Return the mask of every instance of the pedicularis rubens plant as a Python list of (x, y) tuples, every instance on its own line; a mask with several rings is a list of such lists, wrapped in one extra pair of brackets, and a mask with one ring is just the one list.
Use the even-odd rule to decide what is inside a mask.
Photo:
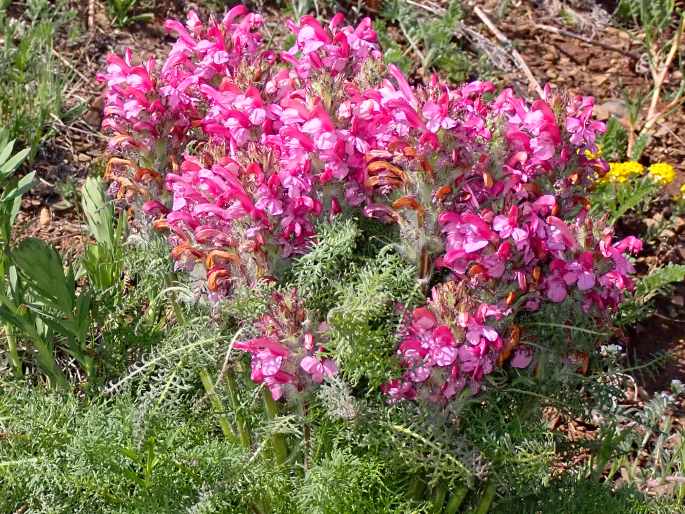
[[(204, 23), (191, 11), (186, 24), (168, 20), (165, 28), (177, 38), (164, 64), (135, 60), (130, 51), (109, 57), (107, 70), (98, 78), (107, 84), (104, 128), (111, 134), (110, 149), (115, 154), (107, 168), (112, 194), (139, 207), (168, 238), (176, 268), (203, 276), (204, 288), (213, 302), (229, 296), (239, 286), (275, 279), (288, 264), (309, 251), (321, 222), (358, 212), (397, 227), (396, 250), (416, 271), (416, 278), (427, 298), (425, 305), (406, 312), (397, 339), (398, 374), (382, 387), (389, 400), (427, 399), (444, 404), (466, 388), (477, 393), (485, 376), (510, 359), (510, 366), (527, 368), (536, 355), (533, 347), (524, 343), (525, 325), (519, 320), (549, 304), (571, 303), (599, 325), (605, 324), (631, 286), (633, 268), (625, 253), (639, 251), (641, 242), (632, 237), (616, 242), (609, 225), (588, 215), (587, 186), (609, 168), (596, 154), (595, 137), (605, 126), (592, 118), (593, 98), (564, 96), (547, 88), (544, 97), (531, 102), (506, 89), (498, 93), (490, 82), (473, 82), (454, 88), (435, 77), (426, 85), (412, 85), (397, 67), (385, 65), (369, 18), (351, 28), (338, 13), (326, 27), (308, 15), (288, 24), (296, 39), (291, 49), (267, 47), (261, 32), (263, 17), (237, 5), (222, 18)], [(292, 394), (339, 372), (326, 350), (326, 313), (308, 313), (297, 292), (277, 293), (267, 314), (257, 323), (259, 335), (234, 346), (252, 354), (252, 380), (268, 385), (274, 398)]]

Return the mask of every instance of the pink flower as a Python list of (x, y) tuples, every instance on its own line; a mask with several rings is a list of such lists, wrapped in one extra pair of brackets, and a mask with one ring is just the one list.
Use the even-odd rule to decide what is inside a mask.
[[(412, 399), (446, 402), (467, 385), (476, 392), (505, 347), (504, 340), (521, 311), (535, 311), (550, 303), (577, 302), (590, 318), (601, 324), (632, 287), (633, 267), (626, 254), (640, 252), (642, 243), (632, 236), (616, 242), (611, 229), (590, 218), (585, 200), (588, 182), (602, 163), (583, 157), (605, 126), (592, 118), (593, 100), (588, 97), (563, 98), (547, 88), (544, 98), (529, 101), (508, 88), (492, 99), (493, 83), (476, 81), (455, 88), (434, 77), (426, 84), (412, 84), (397, 66), (382, 66), (378, 39), (368, 17), (355, 26), (347, 26), (338, 14), (325, 26), (309, 15), (287, 23), (294, 36), (294, 46), (286, 50), (268, 45), (261, 16), (238, 4), (218, 20), (203, 21), (191, 10), (185, 23), (171, 19), (164, 26), (176, 39), (160, 67), (154, 59), (135, 59), (129, 49), (122, 56), (110, 55), (98, 80), (105, 84), (104, 130), (110, 136), (109, 148), (118, 155), (106, 169), (112, 195), (154, 217), (153, 226), (167, 231), (174, 267), (205, 278), (201, 287), (214, 302), (230, 295), (237, 284), (248, 287), (281, 274), (294, 259), (310, 250), (320, 224), (342, 213), (365, 215), (397, 226), (399, 250), (422, 273), (421, 284), (444, 278), (425, 305), (406, 318), (397, 349), (402, 375), (382, 388), (392, 401)], [(275, 398), (302, 393), (336, 373), (336, 364), (325, 353), (326, 329), (311, 330), (311, 318), (295, 293), (275, 295), (269, 312), (252, 328), (254, 337), (235, 346), (251, 355), (253, 380), (270, 388)], [(512, 365), (524, 364), (529, 355), (521, 347), (515, 351)]]
[(323, 381), (324, 377), (334, 377), (337, 373), (337, 367), (332, 359), (322, 359), (320, 360), (312, 356), (305, 356), (300, 363), (300, 367), (310, 375), (313, 381), (319, 384)]
[(514, 350), (514, 354), (510, 362), (511, 366), (515, 368), (527, 368), (532, 361), (533, 355), (532, 351), (526, 347), (519, 347)]

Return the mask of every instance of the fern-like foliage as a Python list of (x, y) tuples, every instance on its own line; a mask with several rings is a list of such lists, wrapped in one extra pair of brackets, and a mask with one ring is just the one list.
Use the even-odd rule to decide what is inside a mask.
[(335, 449), (332, 454), (315, 465), (306, 472), (297, 500), (301, 511), (313, 514), (336, 514), (342, 512), (353, 514), (376, 513), (386, 513), (393, 512), (392, 507), (397, 501), (398, 493), (387, 487), (386, 478), (390, 471), (385, 468), (385, 464), (382, 460), (369, 456), (362, 457), (352, 454), (349, 449)]
[(413, 307), (420, 299), (420, 290), (416, 278), (416, 270), (389, 248), (363, 265), (351, 268), (344, 282), (337, 285), (335, 292), (337, 303), (329, 312), (327, 318), (331, 332), (330, 348), (348, 380), (356, 385), (364, 377), (371, 388), (376, 388), (390, 376), (393, 365), (392, 357), (397, 343), (397, 337), (405, 309)]
[(654, 269), (649, 274), (642, 278), (637, 282), (635, 290), (631, 298), (622, 304), (617, 321), (618, 324), (624, 326), (632, 324), (646, 318), (652, 314), (654, 310), (653, 303), (655, 298), (660, 295), (668, 293), (674, 283), (685, 281), (685, 265), (679, 265), (670, 263), (665, 266)]
[(292, 270), (292, 282), (297, 287), (299, 295), (306, 301), (309, 308), (325, 313), (333, 306), (335, 299), (333, 292), (338, 284), (342, 282), (349, 271), (350, 264), (357, 260), (356, 254), (357, 244), (361, 236), (361, 232), (354, 219), (338, 219), (331, 223), (321, 224), (317, 240), (310, 252), (298, 259), (295, 263)]

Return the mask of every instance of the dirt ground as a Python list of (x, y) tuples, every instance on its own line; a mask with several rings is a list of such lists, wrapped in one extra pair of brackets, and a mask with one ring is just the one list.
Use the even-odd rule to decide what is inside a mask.
[[(202, 2), (157, 1), (154, 21), (144, 25), (138, 24), (122, 29), (114, 29), (108, 20), (103, 2), (94, 2), (90, 29), (88, 2), (73, 2), (84, 28), (81, 35), (73, 40), (61, 35), (56, 48), (63, 71), (72, 77), (67, 93), (67, 109), (83, 101), (89, 107), (81, 118), (69, 124), (56, 126), (56, 136), (44, 147), (34, 165), (39, 177), (38, 187), (25, 199), (17, 230), (23, 235), (43, 238), (58, 247), (68, 258), (78, 255), (83, 246), (86, 231), (80, 221), (74, 193), (87, 175), (101, 169), (106, 161), (106, 142), (99, 129), (102, 118), (101, 87), (94, 77), (104, 66), (106, 55), (130, 47), (138, 55), (163, 55), (170, 40), (164, 33), (163, 22), (167, 16), (180, 16), (191, 7), (205, 12)], [(579, 0), (562, 3), (557, 0), (534, 1), (512, 0), (506, 3), (506, 11), (501, 13), (503, 1), (462, 1), (467, 12), (478, 4), (518, 50), (540, 84), (549, 83), (572, 94), (596, 96), (597, 116), (604, 119), (614, 115), (625, 122), (627, 115), (625, 95), (648, 94), (650, 78), (637, 31), (616, 27), (606, 10), (614, 8), (608, 3)], [(672, 379), (685, 380), (685, 284), (680, 284), (668, 298), (659, 298), (656, 315), (629, 330), (620, 338), (630, 356), (639, 362), (668, 351), (672, 357), (658, 376), (641, 375), (637, 377), (642, 387), (651, 392), (666, 388)], [(625, 218), (618, 227), (620, 232), (644, 236), (650, 228), (669, 220), (668, 227), (647, 245), (638, 259), (638, 270), (644, 272), (658, 263), (685, 263), (685, 220), (674, 213), (673, 202), (665, 198), (644, 215)], [(676, 192), (685, 179), (685, 113), (681, 108), (658, 124), (655, 136), (644, 157), (645, 163), (663, 161), (671, 163), (679, 171), (679, 178), (669, 187), (668, 194)], [(520, 68), (510, 63), (494, 63), (503, 82), (513, 83), (525, 90), (528, 83)], [(465, 20), (466, 25), (497, 45), (490, 30), (471, 13)], [(381, 7), (381, 1), (366, 2), (366, 10), (371, 15)], [(416, 2), (439, 14), (440, 2)], [(675, 74), (667, 79), (672, 84), (681, 78)], [(498, 45), (507, 54), (511, 49)], [(571, 17), (572, 29), (567, 26)]]

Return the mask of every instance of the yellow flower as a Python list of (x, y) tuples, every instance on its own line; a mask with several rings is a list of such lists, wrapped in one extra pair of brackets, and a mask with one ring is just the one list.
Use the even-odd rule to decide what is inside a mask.
[(630, 161), (622, 163), (622, 173), (627, 176), (638, 175), (642, 174), (644, 171), (643, 165), (635, 161)]
[(635, 161), (622, 162), (624, 163), (612, 162), (608, 164), (610, 168), (606, 175), (598, 181), (601, 183), (624, 183), (633, 176), (642, 174), (645, 168), (639, 163)]
[(655, 179), (656, 182), (662, 185), (666, 185), (670, 183), (675, 179), (676, 175), (674, 168), (670, 164), (666, 163), (654, 163), (649, 168), (649, 176)]
[(599, 158), (602, 154), (602, 147), (601, 145), (597, 145), (597, 149), (594, 153), (588, 149), (587, 148), (584, 152), (584, 156), (589, 160), (594, 160)]
[(681, 199), (685, 200), (685, 184), (682, 184), (680, 188)]

